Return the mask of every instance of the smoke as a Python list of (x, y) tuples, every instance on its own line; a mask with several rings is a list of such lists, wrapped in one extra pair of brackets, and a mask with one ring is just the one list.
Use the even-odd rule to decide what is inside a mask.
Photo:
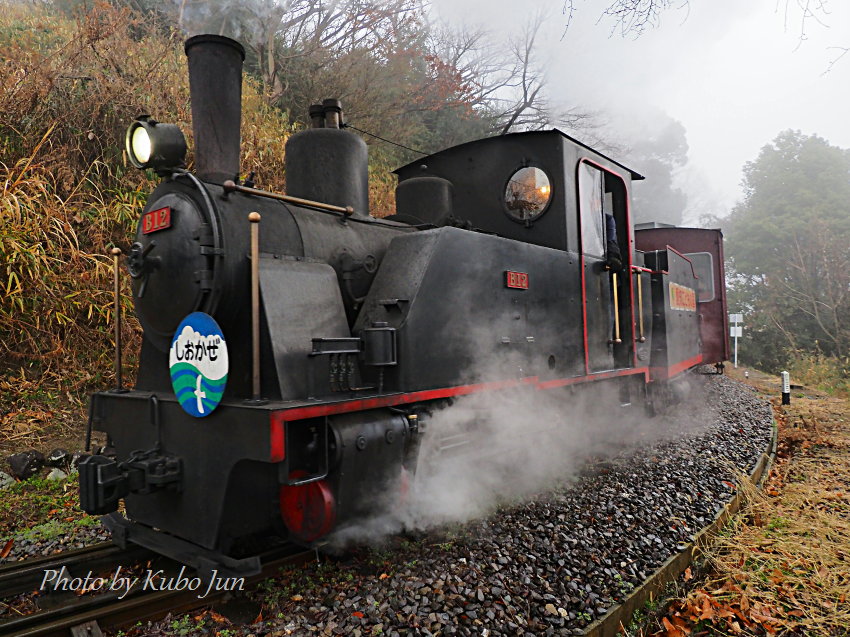
[[(573, 480), (588, 467), (588, 460), (610, 459), (633, 452), (637, 445), (671, 437), (677, 438), (709, 425), (712, 419), (707, 413), (700, 417), (701, 391), (692, 392), (686, 418), (646, 417), (643, 400), (633, 395), (631, 404), (623, 404), (619, 386), (605, 381), (565, 389), (539, 390), (533, 384), (502, 391), (488, 391), (459, 398), (450, 406), (422, 419), (424, 432), (417, 471), (404, 501), (397, 503), (397, 488), (384, 489), (394, 501), (386, 513), (339, 528), (330, 539), (330, 548), (340, 549), (352, 543), (375, 543), (390, 534), (402, 531), (423, 531), (450, 523), (460, 523), (489, 515), (499, 506), (514, 503)], [(484, 379), (505, 378), (507, 369), (518, 369), (511, 357), (500, 356), (477, 368), (474, 377)], [(387, 506), (387, 502), (374, 502), (378, 510)]]
[(238, 41), (247, 40), (242, 44), (247, 44), (256, 39), (265, 37), (277, 27), (288, 12), (304, 13), (303, 3), (298, 0), (279, 1), (271, 0), (174, 0), (173, 9), (177, 23), (187, 37), (202, 34), (213, 34), (225, 36)]
[(208, 0), (193, 1), (189, 0), (175, 0), (175, 10), (178, 25), (184, 32), (187, 37), (202, 34), (214, 34), (229, 37), (235, 40), (239, 40), (241, 35), (240, 12), (236, 9), (240, 6), (235, 2), (212, 2)]

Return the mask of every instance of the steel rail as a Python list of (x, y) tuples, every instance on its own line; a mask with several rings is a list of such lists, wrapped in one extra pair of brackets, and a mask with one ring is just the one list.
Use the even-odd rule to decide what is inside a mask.
[[(219, 601), (231, 593), (227, 591), (212, 591), (204, 597), (198, 597), (198, 590), (168, 591), (146, 591), (136, 590), (127, 595), (123, 600), (119, 600), (117, 591), (79, 599), (74, 603), (65, 606), (31, 614), (0, 623), (0, 633), (13, 637), (67, 637), (73, 628), (88, 625), (103, 629), (113, 629), (139, 621), (157, 619), (170, 612), (184, 612)], [(254, 576), (244, 578), (247, 586), (274, 575), (281, 567), (308, 562), (315, 555), (313, 551), (288, 547), (265, 554), (261, 572)], [(178, 563), (167, 560), (172, 566)]]
[(109, 566), (118, 561), (134, 561), (155, 555), (150, 551), (137, 546), (125, 551), (110, 541), (100, 543), (47, 556), (12, 562), (0, 566), (0, 599), (32, 590), (42, 582), (46, 570), (64, 567), (71, 572), (81, 566), (85, 566), (87, 570), (95, 571)]

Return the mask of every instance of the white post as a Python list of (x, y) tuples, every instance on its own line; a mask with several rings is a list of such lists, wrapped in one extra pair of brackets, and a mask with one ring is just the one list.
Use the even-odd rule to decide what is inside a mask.
[[(735, 332), (734, 343), (734, 368), (738, 368), (738, 333), (736, 328)], [(737, 328), (737, 324), (735, 327)]]
[(742, 323), (742, 313), (735, 313), (730, 315), (729, 316), (729, 320), (733, 324), (731, 328), (731, 335), (734, 340), (734, 367), (738, 368), (738, 339), (742, 334), (742, 326), (739, 326), (739, 323)]
[(781, 371), (782, 392), (782, 396), (781, 405), (790, 405), (790, 374), (786, 371)]

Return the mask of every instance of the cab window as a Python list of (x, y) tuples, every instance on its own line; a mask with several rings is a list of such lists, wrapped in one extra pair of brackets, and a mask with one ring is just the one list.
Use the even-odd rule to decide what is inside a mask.
[(578, 179), (579, 193), (579, 209), (581, 233), (581, 249), (584, 254), (599, 257), (606, 257), (606, 249), (610, 249), (612, 245), (616, 245), (616, 251), (623, 255), (628, 247), (624, 242), (628, 234), (626, 230), (626, 187), (621, 178), (586, 161), (582, 161), (579, 165)]
[(580, 208), (582, 252), (588, 255), (604, 257), (604, 227), (603, 206), (604, 196), (602, 171), (589, 163), (581, 162), (579, 170), (579, 188)]

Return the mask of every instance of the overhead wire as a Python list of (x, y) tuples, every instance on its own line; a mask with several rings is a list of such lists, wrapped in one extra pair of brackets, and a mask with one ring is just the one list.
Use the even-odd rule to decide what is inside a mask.
[(341, 124), (341, 128), (350, 128), (363, 134), (368, 135), (379, 140), (413, 152), (425, 156), (431, 154), (426, 152), (412, 148), (385, 138), (375, 134), (356, 127), (348, 123), (345, 122)]

